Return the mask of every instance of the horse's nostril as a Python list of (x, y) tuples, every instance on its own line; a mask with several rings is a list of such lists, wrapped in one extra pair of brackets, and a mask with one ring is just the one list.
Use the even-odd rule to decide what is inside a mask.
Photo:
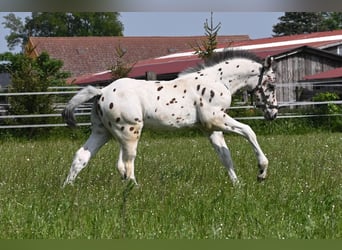
[(264, 113), (264, 118), (267, 120), (271, 121), (275, 119), (276, 119), (277, 115), (277, 111), (275, 111), (273, 112), (272, 110), (268, 109), (269, 110), (265, 110)]

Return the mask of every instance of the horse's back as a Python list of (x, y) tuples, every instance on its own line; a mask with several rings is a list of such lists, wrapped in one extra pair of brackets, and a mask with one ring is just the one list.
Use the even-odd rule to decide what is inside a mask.
[(124, 120), (132, 124), (138, 121), (142, 121), (147, 127), (178, 127), (191, 126), (196, 120), (196, 112), (194, 108), (191, 90), (183, 85), (181, 81), (152, 81), (138, 80), (127, 78), (123, 78), (114, 82), (103, 89), (103, 98), (101, 97), (99, 101), (101, 106), (104, 110), (105, 114), (112, 122)]

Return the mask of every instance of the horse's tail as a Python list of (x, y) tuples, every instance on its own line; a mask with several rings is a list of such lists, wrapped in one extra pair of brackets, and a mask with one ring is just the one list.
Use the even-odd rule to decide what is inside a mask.
[(75, 95), (68, 103), (62, 113), (62, 116), (64, 120), (69, 126), (74, 127), (77, 125), (76, 118), (75, 120), (74, 110), (81, 104), (89, 100), (94, 97), (102, 94), (101, 90), (91, 86), (88, 86)]

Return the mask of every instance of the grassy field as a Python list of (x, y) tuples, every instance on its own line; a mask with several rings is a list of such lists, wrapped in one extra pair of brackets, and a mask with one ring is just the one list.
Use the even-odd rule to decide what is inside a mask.
[(116, 142), (112, 141), (103, 147), (86, 169), (81, 172), (74, 185), (61, 190), (62, 183), (68, 172), (74, 154), (85, 140), (71, 138), (30, 140), (4, 140), (0, 142), (0, 239), (20, 239), (24, 238), (37, 239), (172, 239), (304, 239), (336, 239), (342, 237), (342, 133), (316, 133), (301, 135), (275, 135), (259, 136), (259, 141), (270, 162), (269, 177), (263, 184), (256, 181), (257, 167), (252, 148), (241, 136), (226, 136), (236, 167), (236, 171), (241, 182), (240, 186), (232, 186), (225, 171), (207, 139), (196, 135), (192, 137), (163, 138), (159, 136), (143, 136), (138, 151), (136, 162), (136, 175), (139, 186), (133, 186), (120, 179), (115, 167), (118, 151)]

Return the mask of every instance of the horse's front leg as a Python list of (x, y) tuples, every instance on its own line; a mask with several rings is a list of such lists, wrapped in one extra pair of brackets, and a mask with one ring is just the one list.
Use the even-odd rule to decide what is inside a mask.
[(228, 148), (224, 139), (223, 133), (220, 131), (214, 131), (209, 137), (210, 141), (218, 155), (222, 163), (226, 168), (228, 172), (230, 178), (233, 183), (238, 183), (237, 176), (234, 170), (233, 163), (230, 152)]
[(227, 132), (233, 132), (241, 135), (245, 137), (252, 145), (256, 155), (258, 162), (259, 172), (258, 176), (258, 180), (263, 180), (266, 178), (268, 165), (268, 160), (262, 150), (257, 140), (256, 135), (252, 129), (247, 125), (239, 122), (232, 118), (226, 114), (224, 114), (219, 118), (221, 119), (215, 119), (214, 126), (220, 128), (222, 131)]

